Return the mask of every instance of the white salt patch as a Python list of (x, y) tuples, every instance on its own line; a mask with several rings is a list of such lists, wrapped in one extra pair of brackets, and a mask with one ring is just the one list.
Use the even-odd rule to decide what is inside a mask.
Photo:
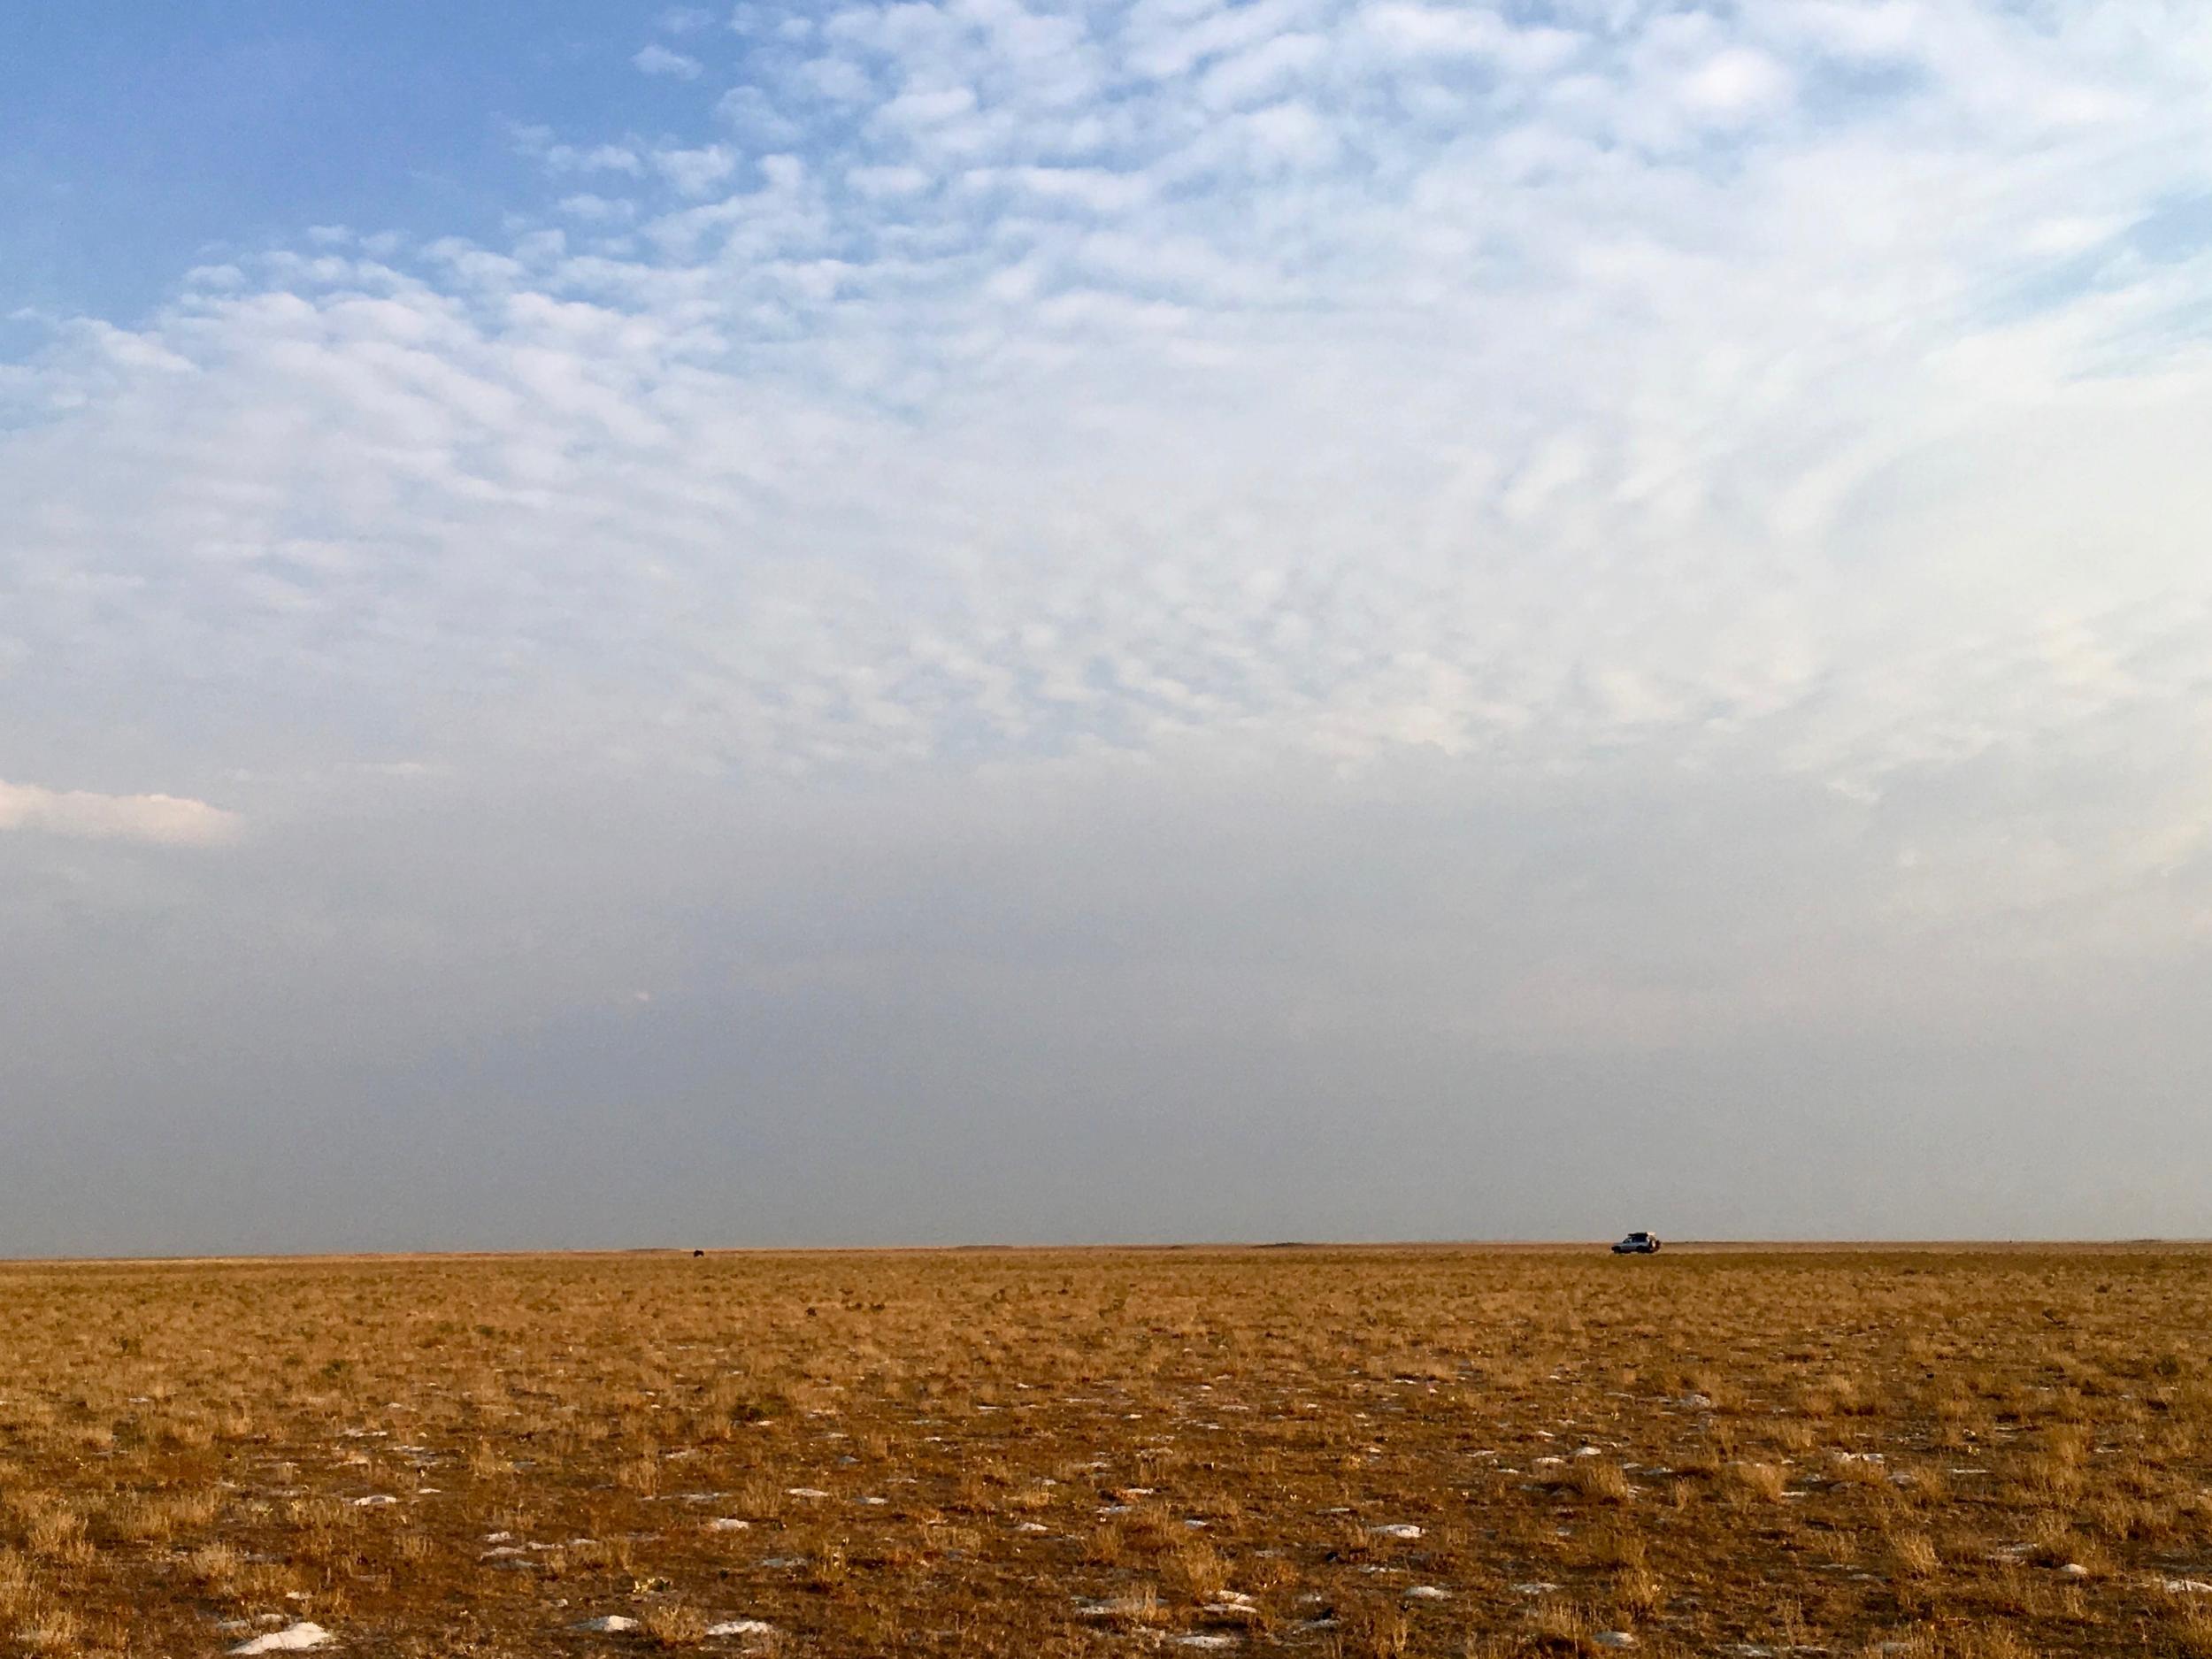
[(1610, 1647), (1628, 1647), (1636, 1645), (1636, 1639), (1632, 1633), (1623, 1631), (1601, 1631), (1594, 1634), (1594, 1640), (1600, 1646)]
[(1175, 1636), (1171, 1639), (1175, 1644), (1184, 1647), (1208, 1649), (1223, 1649), (1233, 1648), (1240, 1645), (1240, 1639), (1233, 1634), (1223, 1632), (1190, 1632)]
[(1407, 1523), (1380, 1525), (1369, 1528), (1370, 1532), (1378, 1535), (1401, 1540), (1417, 1540), (1423, 1536), (1423, 1529), (1417, 1525)]
[(2090, 1574), (2090, 1571), (2085, 1564), (2078, 1563), (2068, 1563), (2060, 1568), (2060, 1572), (2064, 1576), (2078, 1578), (2087, 1578)]
[(826, 1491), (815, 1488), (800, 1486), (787, 1489), (787, 1495), (810, 1500), (826, 1499), (830, 1494)]
[(1535, 1596), (1551, 1594), (1559, 1590), (1560, 1585), (1548, 1581), (1529, 1581), (1513, 1584), (1510, 1587), (1517, 1594), (1529, 1596)]
[(354, 1507), (368, 1508), (396, 1504), (398, 1501), (396, 1497), (387, 1494), (371, 1494), (357, 1498), (351, 1501)]
[(2212, 1582), (2185, 1578), (2162, 1580), (2162, 1588), (2169, 1594), (2212, 1594)]
[(710, 1624), (704, 1633), (709, 1637), (764, 1636), (774, 1633), (774, 1626), (766, 1621), (756, 1618), (740, 1618)]
[(751, 1525), (748, 1520), (733, 1517), (717, 1517), (706, 1523), (706, 1530), (712, 1532), (725, 1532), (748, 1530)]
[(1426, 1585), (1412, 1586), (1406, 1593), (1409, 1598), (1427, 1601), (1442, 1601), (1449, 1599), (1449, 1593), (1440, 1587)]
[(603, 1633), (615, 1633), (635, 1631), (641, 1627), (637, 1620), (621, 1615), (609, 1615), (582, 1621), (572, 1627), (579, 1630)]
[(887, 1506), (889, 1500), (881, 1496), (870, 1495), (860, 1498), (859, 1502), (864, 1506), (875, 1507)]
[(303, 1621), (240, 1644), (228, 1650), (234, 1655), (250, 1655), (277, 1652), (306, 1650), (320, 1647), (334, 1640), (333, 1634), (313, 1622)]
[(1046, 1534), (1049, 1529), (1043, 1525), (1033, 1521), (1025, 1521), (1018, 1524), (1015, 1530), (1019, 1532), (1026, 1534)]

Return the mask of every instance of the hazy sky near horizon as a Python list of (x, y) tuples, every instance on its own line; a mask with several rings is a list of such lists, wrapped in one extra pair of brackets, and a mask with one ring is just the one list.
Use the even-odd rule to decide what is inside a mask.
[(449, 1247), (1413, 1236), (2212, 1234), (2212, 11), (2191, 0), (965, 0), (898, 4), (327, 8), (151, 0), (13, 19), (0, 61), (0, 1254)]

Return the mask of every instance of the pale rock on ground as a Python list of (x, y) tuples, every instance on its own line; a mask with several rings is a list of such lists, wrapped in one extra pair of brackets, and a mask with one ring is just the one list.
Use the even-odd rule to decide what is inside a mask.
[(254, 1655), (272, 1653), (309, 1650), (321, 1647), (335, 1640), (332, 1633), (313, 1622), (303, 1621), (236, 1645), (228, 1651), (234, 1655)]

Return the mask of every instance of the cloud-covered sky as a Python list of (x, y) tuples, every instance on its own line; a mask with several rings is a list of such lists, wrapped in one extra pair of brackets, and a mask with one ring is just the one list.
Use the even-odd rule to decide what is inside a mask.
[(1422, 0), (950, 1), (841, 6), (555, 7), (462, 25), (448, 9), (177, 5), (41, 18), (0, 80), (0, 1252), (1187, 1237), (2212, 1234), (2212, 12), (2175, 0), (1425, 3)]

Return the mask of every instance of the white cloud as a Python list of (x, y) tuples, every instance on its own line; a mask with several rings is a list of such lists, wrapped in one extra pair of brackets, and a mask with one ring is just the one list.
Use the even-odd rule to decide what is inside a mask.
[(1826, 50), (1848, 59), (1877, 62), (1905, 58), (1932, 33), (1933, 25), (1914, 0), (1799, 0), (1794, 6), (1777, 9), (1774, 21), (1784, 27), (1799, 30)]
[(1233, 108), (1261, 99), (1307, 73), (1329, 53), (1330, 42), (1320, 34), (1294, 32), (1276, 36), (1240, 53), (1217, 60), (1201, 78), (1197, 90), (1201, 101), (1216, 108)]
[(983, 189), (1002, 185), (1042, 202), (1068, 203), (1106, 214), (1122, 212), (1141, 203), (1153, 188), (1143, 176), (1118, 173), (1094, 168), (1023, 166), (1005, 169), (979, 169), (966, 174), (966, 182)]
[(696, 79), (703, 72), (703, 65), (697, 59), (672, 50), (657, 42), (652, 42), (641, 49), (630, 61), (642, 73), (687, 80)]
[(634, 203), (582, 193), (561, 198), (557, 204), (557, 211), (572, 218), (594, 223), (626, 222), (634, 218), (636, 211)]
[(70, 838), (139, 842), (150, 845), (209, 847), (225, 844), (235, 839), (243, 826), (239, 815), (196, 799), (158, 794), (119, 795), (81, 791), (60, 791), (0, 780), (0, 831), (27, 831)]
[(933, 126), (968, 113), (977, 106), (974, 90), (966, 87), (918, 87), (902, 91), (882, 106), (879, 114), (885, 122), (901, 126)]
[(1788, 101), (1793, 87), (1792, 76), (1778, 62), (1764, 52), (1740, 47), (1718, 51), (1684, 77), (1679, 86), (1684, 102), (1700, 115), (1714, 120), (1734, 121), (1772, 110)]
[(1510, 26), (1491, 10), (1386, 1), (1363, 9), (1361, 20), (1371, 35), (1393, 50), (1415, 55), (1492, 58), (1524, 73), (1540, 73), (1558, 68), (1583, 44), (1582, 37), (1562, 27)]
[(849, 59), (826, 56), (806, 64), (801, 73), (804, 81), (823, 96), (842, 104), (855, 104), (866, 102), (873, 88), (865, 70)]
[(894, 197), (914, 195), (926, 189), (931, 182), (931, 176), (920, 168), (910, 166), (859, 166), (849, 169), (845, 175), (849, 187), (859, 194), (872, 197)]
[(690, 196), (704, 196), (735, 173), (737, 162), (734, 153), (721, 144), (696, 148), (664, 150), (653, 153), (652, 165), (680, 194)]
[(1248, 113), (1225, 128), (1247, 140), (1260, 171), (1266, 171), (1266, 162), (1274, 159), (1306, 165), (1320, 165), (1338, 156), (1341, 141), (1335, 128), (1310, 107), (1294, 101), (1285, 101)]

